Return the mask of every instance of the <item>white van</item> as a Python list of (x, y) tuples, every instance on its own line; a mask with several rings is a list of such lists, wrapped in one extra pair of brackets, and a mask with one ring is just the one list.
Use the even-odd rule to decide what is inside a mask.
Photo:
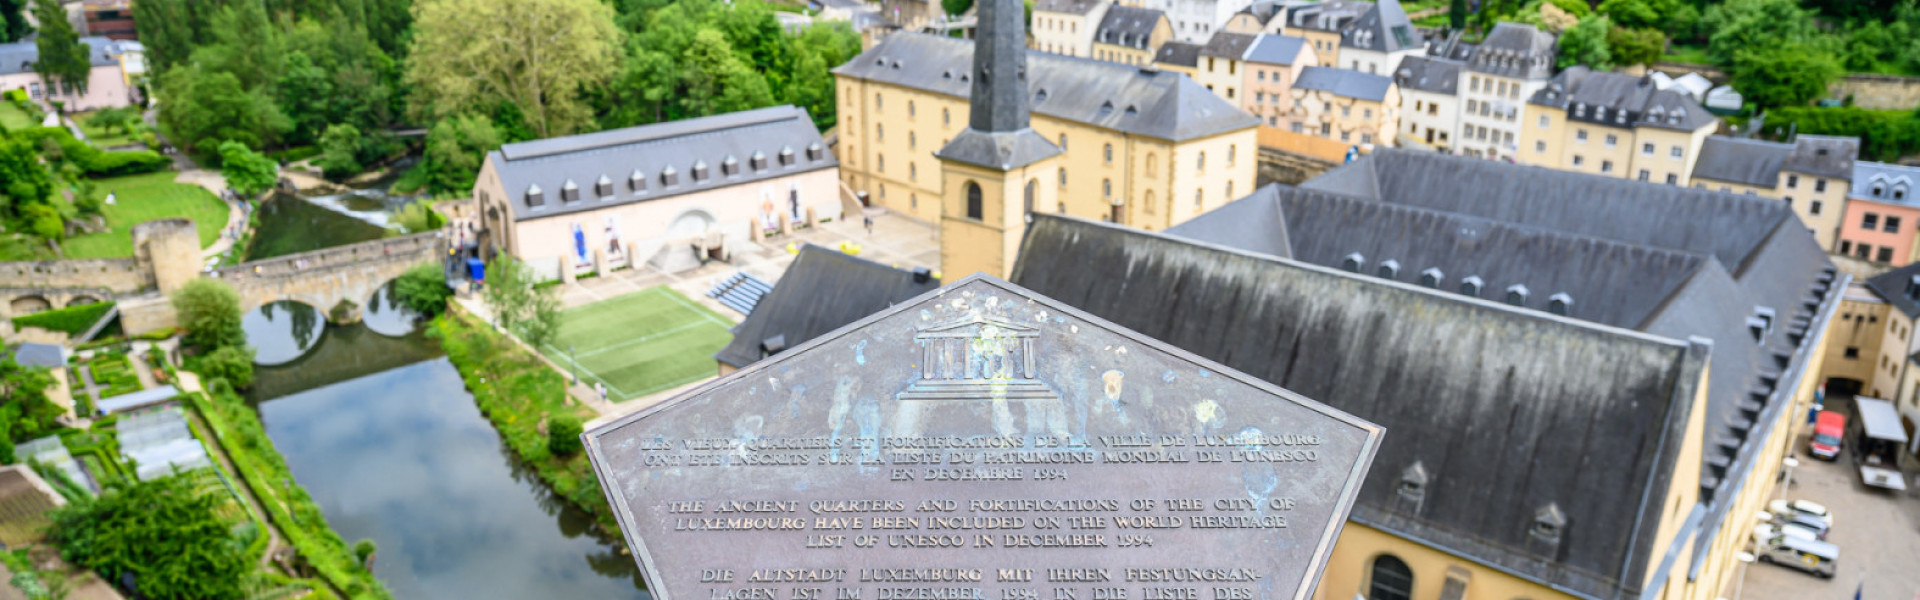
[(1838, 547), (1830, 543), (1816, 540), (1808, 540), (1790, 536), (1781, 535), (1772, 538), (1758, 548), (1758, 561), (1781, 565), (1802, 570), (1822, 578), (1832, 578), (1837, 569)]

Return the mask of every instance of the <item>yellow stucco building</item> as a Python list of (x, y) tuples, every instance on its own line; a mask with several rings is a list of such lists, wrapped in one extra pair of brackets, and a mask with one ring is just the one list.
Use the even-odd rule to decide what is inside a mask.
[[(1033, 210), (1116, 222), (1147, 229), (1164, 229), (1252, 191), (1256, 172), (1256, 119), (1178, 74), (1087, 59), (1035, 53), (1028, 56), (1025, 71), (1032, 129), (1064, 151), (1045, 172), (1027, 172), (1025, 181), (1045, 190), (1032, 203)], [(947, 216), (962, 193), (941, 176), (941, 162), (933, 156), (966, 128), (970, 115), (969, 97), (976, 92), (971, 41), (901, 32), (834, 70), (842, 124), (837, 148), (843, 181), (853, 190), (866, 193), (871, 203), (935, 224)], [(945, 265), (948, 279), (964, 275)]]
[(1859, 138), (1810, 135), (1799, 135), (1790, 143), (1713, 136), (1704, 142), (1692, 175), (1694, 187), (1779, 199), (1791, 206), (1825, 249), (1834, 250), (1859, 148)]
[(1091, 56), (1096, 59), (1128, 65), (1138, 66), (1151, 64), (1159, 47), (1172, 37), (1171, 25), (1165, 14), (1158, 10), (1126, 6), (1113, 6), (1107, 10), (1093, 36)]
[(1519, 163), (1681, 186), (1690, 185), (1692, 167), (1699, 158), (1704, 141), (1718, 128), (1720, 121), (1691, 98), (1675, 91), (1659, 89), (1651, 78), (1574, 67), (1560, 73), (1525, 103), (1521, 121)]
[(1909, 439), (1908, 453), (1920, 453), (1920, 431), (1915, 427), (1920, 421), (1920, 336), (1915, 336), (1914, 327), (1920, 320), (1920, 262), (1880, 273), (1863, 281), (1858, 281), (1848, 289), (1835, 323), (1829, 334), (1833, 338), (1826, 350), (1824, 368), (1820, 375), (1830, 397), (1852, 394), (1860, 394), (1887, 400), (1895, 406)]
[(1042, 0), (1034, 5), (1030, 34), (1029, 48), (1037, 51), (1081, 57), (1091, 56), (1095, 31), (1107, 13), (1114, 5), (1111, 0)]

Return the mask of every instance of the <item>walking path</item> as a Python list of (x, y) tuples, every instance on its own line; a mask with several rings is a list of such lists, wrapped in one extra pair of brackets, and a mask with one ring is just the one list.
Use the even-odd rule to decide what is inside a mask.
[[(232, 199), (225, 193), (228, 189), (224, 178), (218, 172), (195, 168), (181, 171), (174, 181), (178, 183), (200, 186), (210, 191), (229, 206), (229, 218), (221, 232), (240, 231), (246, 224), (246, 210), (239, 202)], [(202, 260), (222, 255), (232, 248), (234, 241), (232, 237), (222, 235), (214, 243), (202, 250)]]

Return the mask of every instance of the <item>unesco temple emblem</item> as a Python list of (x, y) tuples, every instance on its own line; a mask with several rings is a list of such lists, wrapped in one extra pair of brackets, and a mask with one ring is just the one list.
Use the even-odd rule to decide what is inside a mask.
[(1060, 397), (1044, 383), (1036, 379), (1036, 346), (1039, 336), (1039, 328), (976, 316), (969, 319), (919, 329), (914, 337), (922, 349), (918, 380), (897, 397), (901, 400), (969, 400), (992, 399), (1023, 400), (1056, 400)]

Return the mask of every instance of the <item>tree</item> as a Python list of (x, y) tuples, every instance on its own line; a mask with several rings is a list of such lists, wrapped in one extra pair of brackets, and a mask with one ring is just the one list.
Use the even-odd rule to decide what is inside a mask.
[(771, 90), (765, 78), (737, 58), (724, 35), (714, 29), (702, 29), (695, 34), (693, 42), (687, 52), (684, 64), (687, 93), (681, 96), (682, 107), (689, 114), (702, 116), (734, 112), (772, 105)]
[(225, 141), (237, 141), (253, 149), (266, 147), (292, 128), (292, 123), (267, 96), (244, 87), (234, 74), (206, 70), (196, 63), (170, 69), (160, 77), (158, 121), (166, 136), (197, 157), (206, 160), (216, 158), (219, 145)]
[(171, 302), (176, 311), (180, 326), (186, 330), (184, 341), (204, 351), (211, 351), (222, 347), (243, 345), (246, 338), (241, 322), (242, 315), (238, 295), (226, 282), (216, 279), (200, 278), (192, 281), (173, 293)]
[(1804, 105), (1826, 94), (1828, 82), (1842, 75), (1844, 71), (1835, 57), (1807, 43), (1788, 42), (1742, 50), (1737, 53), (1728, 72), (1730, 83), (1748, 100), (1766, 108)]
[(228, 3), (213, 14), (206, 32), (211, 42), (196, 47), (191, 55), (191, 61), (209, 70), (232, 74), (240, 80), (242, 87), (256, 91), (279, 78), (283, 68), (282, 37), (279, 29), (270, 21), (263, 0), (224, 0)]
[(419, 168), (427, 169), (428, 189), (433, 194), (465, 193), (472, 190), (476, 176), (487, 152), (497, 149), (502, 143), (501, 133), (485, 115), (465, 115), (436, 122), (428, 133), (423, 164)]
[(55, 189), (53, 177), (28, 139), (0, 135), (0, 217), (12, 224), (7, 230), (31, 229), (30, 225), (23, 227), (38, 213), (34, 207), (50, 206)]
[(428, 264), (411, 268), (395, 280), (395, 295), (400, 302), (412, 311), (428, 317), (437, 316), (445, 309), (446, 303), (453, 293), (439, 267)]
[(122, 134), (131, 133), (132, 129), (142, 123), (140, 112), (136, 107), (112, 107), (97, 111), (87, 117), (86, 121), (88, 125), (101, 128), (108, 131), (119, 130)]
[(1580, 20), (1578, 24), (1562, 33), (1559, 39), (1556, 67), (1562, 69), (1577, 65), (1582, 65), (1598, 71), (1605, 71), (1612, 68), (1612, 58), (1607, 42), (1609, 23), (1605, 16), (1590, 16)]
[(230, 140), (219, 144), (219, 152), (222, 159), (221, 173), (230, 189), (244, 197), (253, 197), (273, 187), (277, 182), (277, 164), (271, 159), (250, 149), (246, 145), (236, 141)]
[(1653, 29), (1630, 29), (1625, 27), (1615, 26), (1609, 29), (1606, 38), (1608, 49), (1614, 63), (1625, 65), (1640, 65), (1649, 64), (1660, 59), (1664, 55), (1667, 38), (1660, 31)]
[(577, 453), (583, 448), (580, 438), (582, 431), (582, 423), (578, 417), (568, 414), (558, 414), (550, 417), (548, 421), (548, 449), (553, 456), (564, 458)]
[(363, 568), (372, 569), (371, 561), (377, 552), (377, 545), (372, 539), (362, 539), (355, 542), (352, 547), (354, 554)]
[(32, 25), (25, 19), (26, 0), (0, 0), (0, 43), (11, 43), (24, 38), (27, 34), (32, 32)]
[(1451, 0), (1448, 13), (1449, 17), (1449, 28), (1455, 31), (1461, 31), (1465, 29), (1468, 17), (1468, 5), (1467, 0)]
[(82, 93), (86, 91), (91, 68), (91, 52), (88, 45), (80, 41), (78, 34), (68, 20), (66, 11), (58, 0), (33, 0), (34, 16), (41, 26), (35, 41), (39, 56), (34, 66), (34, 70), (50, 88), (56, 85)]
[(361, 148), (363, 136), (358, 128), (345, 122), (328, 126), (318, 142), (323, 153), (317, 163), (322, 169), (324, 175), (329, 178), (341, 178), (362, 172), (364, 167), (360, 160)]
[(420, 0), (414, 7), (415, 32), (406, 81), (416, 88), (433, 92), (415, 95), (417, 111), (426, 118), (436, 119), (487, 107), (502, 101), (516, 105), (541, 137), (569, 134), (587, 124), (591, 114), (579, 91), (584, 87), (602, 86), (617, 69), (616, 52), (623, 33), (615, 27), (613, 10), (599, 0)]
[(44, 368), (29, 368), (18, 364), (10, 353), (0, 348), (0, 446), (7, 446), (37, 438), (58, 428), (57, 419), (65, 414), (65, 409), (54, 403), (46, 393), (54, 384), (50, 371)]
[(1732, 68), (1737, 51), (1766, 48), (1788, 43), (1808, 41), (1818, 33), (1813, 13), (1800, 7), (1795, 0), (1729, 0), (1710, 7), (1702, 18), (1701, 27), (1711, 33), (1708, 40), (1708, 56), (1715, 64), (1725, 68)]
[(948, 15), (960, 15), (966, 12), (972, 8), (974, 4), (974, 0), (940, 0), (940, 4), (944, 12)]
[(207, 380), (224, 379), (232, 386), (238, 388), (249, 388), (254, 381), (254, 362), (257, 354), (252, 347), (236, 345), (222, 346), (211, 352), (193, 359), (191, 369)]
[(58, 542), (63, 559), (99, 572), (108, 581), (120, 581), (123, 575), (132, 573), (139, 595), (158, 600), (189, 599), (237, 599), (245, 597), (243, 585), (253, 567), (244, 552), (244, 545), (232, 534), (233, 521), (224, 515), (243, 514), (233, 508), (224, 486), (194, 474), (177, 474), (145, 481), (129, 478), (108, 484), (107, 492), (50, 512), (49, 536)]
[(558, 327), (559, 303), (552, 290), (534, 287), (532, 270), (509, 254), (501, 254), (488, 265), (483, 296), (493, 313), (498, 324), (535, 348), (546, 342)]

